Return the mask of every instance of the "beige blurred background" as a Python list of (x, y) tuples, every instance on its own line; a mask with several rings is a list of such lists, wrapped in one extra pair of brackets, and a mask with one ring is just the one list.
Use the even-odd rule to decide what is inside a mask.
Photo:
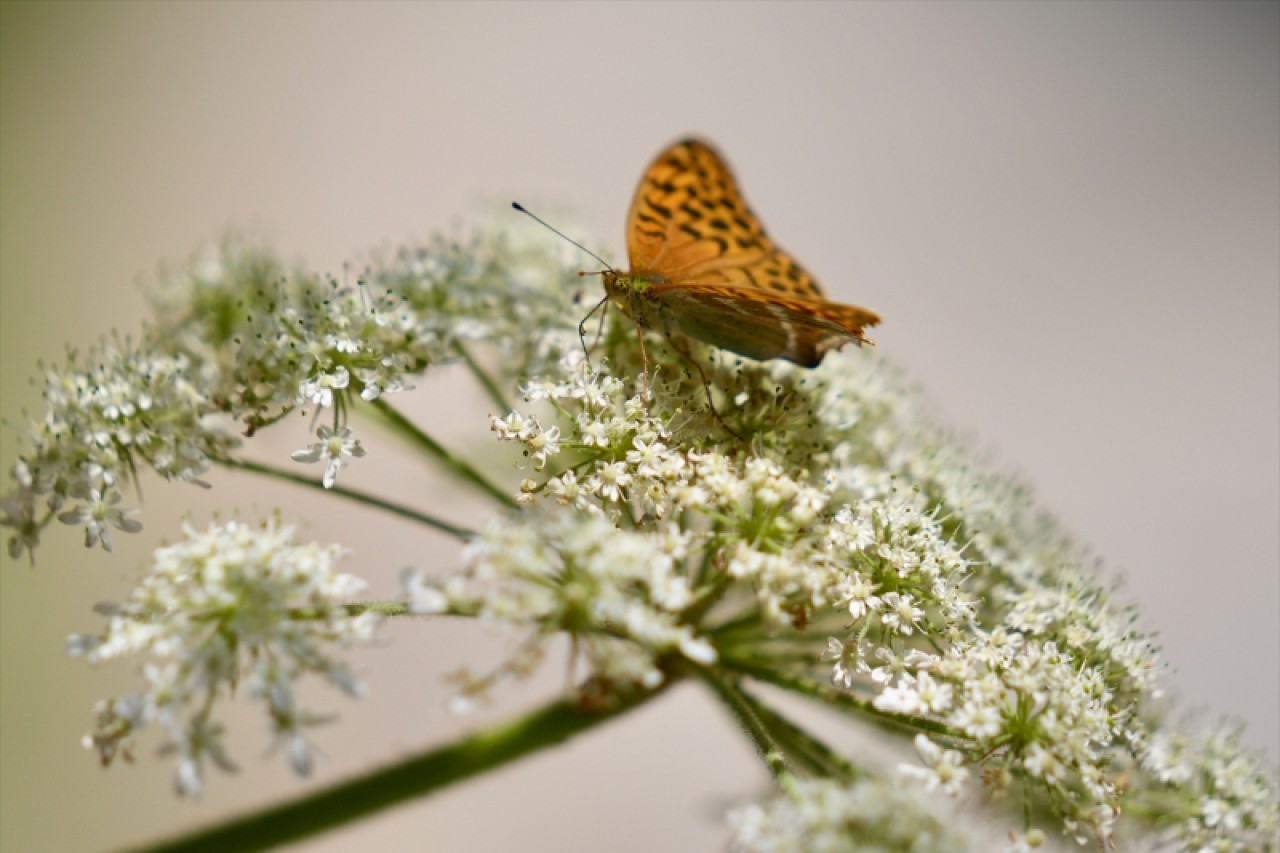
[[(468, 221), (488, 198), (571, 207), (590, 238), (620, 244), (624, 212), (643, 165), (668, 140), (696, 130), (722, 145), (770, 228), (838, 297), (882, 312), (881, 347), (932, 392), (943, 414), (1035, 490), (1120, 576), (1165, 645), (1169, 690), (1188, 705), (1248, 721), (1248, 740), (1274, 759), (1280, 754), (1277, 518), (1280, 343), (1280, 68), (1276, 4), (303, 4), (2, 4), (0, 8), (0, 235), (3, 414), (11, 424), (39, 405), (34, 366), (110, 329), (136, 330), (143, 306), (134, 278), (235, 226), (266, 234), (282, 252), (334, 273), (369, 248)], [(390, 595), (400, 566), (451, 567), (455, 552), (449, 541), (251, 478), (217, 475), (212, 493), (146, 481), (145, 531), (109, 555), (82, 550), (73, 531), (51, 533), (34, 570), (4, 558), (0, 730), (0, 845), (5, 850), (109, 850), (298, 792), (280, 757), (264, 758), (265, 732), (256, 712), (236, 716), (239, 777), (214, 776), (202, 803), (178, 802), (169, 791), (170, 766), (144, 749), (138, 765), (102, 771), (78, 745), (95, 698), (132, 689), (129, 664), (92, 671), (61, 653), (65, 635), (97, 626), (91, 604), (124, 595), (148, 551), (189, 513), (202, 526), (216, 508), (284, 508), (319, 537), (355, 548), (348, 565)], [(711, 701), (687, 688), (637, 715), (521, 765), (304, 846), (332, 852), (360, 844), (439, 851), (721, 850), (724, 808), (765, 783), (748, 749)], [(359, 705), (317, 690), (314, 705), (343, 713), (319, 738), (327, 754), (311, 784), (322, 784), (454, 736), (471, 724), (442, 713), (442, 671), (495, 660), (503, 643), (462, 626), (393, 625), (384, 648), (359, 658), (371, 695)], [(349, 481), (440, 507), (439, 479), (375, 441)], [(444, 370), (405, 405), (458, 446), (488, 447), (479, 398), (470, 421), (441, 411), (440, 401), (472, 392)], [(554, 663), (537, 683), (479, 716), (495, 720), (556, 691), (561, 669)], [(279, 459), (303, 441), (303, 424), (289, 424), (254, 441), (258, 453)], [(6, 471), (17, 447), (12, 425), (0, 437)], [(482, 504), (447, 504), (453, 517), (480, 518)]]

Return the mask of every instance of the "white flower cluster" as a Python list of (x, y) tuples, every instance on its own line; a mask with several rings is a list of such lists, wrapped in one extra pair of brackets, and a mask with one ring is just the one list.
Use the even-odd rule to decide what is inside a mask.
[(729, 822), (735, 833), (735, 848), (746, 853), (789, 853), (793, 851), (810, 851), (814, 853), (951, 853), (969, 849), (964, 839), (948, 829), (909, 793), (887, 782), (866, 780), (844, 785), (824, 780), (791, 782), (784, 793), (765, 805), (750, 805), (730, 813)]
[(575, 273), (582, 261), (581, 251), (530, 223), (512, 227), (510, 210), (503, 212), (503, 226), (491, 222), (465, 241), (438, 235), (422, 245), (399, 248), (388, 256), (374, 259), (369, 282), (399, 297), (420, 326), (418, 334), (447, 348), (455, 342), (482, 340), (495, 343), (503, 353), (505, 366), (516, 377), (539, 372), (571, 352), (580, 351), (577, 323), (584, 309), (575, 308)]
[[(1118, 710), (1102, 674), (1050, 643), (1024, 639), (1022, 635), (999, 630), (953, 644), (944, 655), (917, 654), (914, 671), (905, 672), (875, 699), (876, 708), (942, 720), (969, 739), (969, 753), (1002, 770), (987, 779), (998, 790), (1009, 784), (1013, 772), (1050, 790), (1071, 831), (1087, 831), (1103, 839), (1109, 838), (1118, 812), (1118, 788), (1110, 773), (1111, 749), (1120, 749), (1125, 714)], [(932, 786), (941, 785), (953, 795), (965, 777), (954, 766), (960, 754), (917, 740), (926, 769), (908, 772)]]
[(140, 526), (120, 504), (120, 491), (148, 467), (165, 478), (197, 483), (212, 462), (228, 459), (238, 442), (215, 424), (217, 414), (243, 422), (249, 435), (299, 409), (332, 410), (332, 424), (319, 426), (318, 441), (294, 453), (295, 461), (325, 463), (323, 482), (328, 488), (351, 459), (366, 452), (346, 421), (356, 398), (369, 402), (410, 387), (412, 377), (434, 362), (459, 359), (462, 341), (487, 338), (525, 366), (578, 346), (569, 318), (574, 251), (546, 238), (518, 240), (489, 227), (463, 243), (441, 238), (375, 263), (365, 279), (352, 286), (286, 265), (270, 253), (232, 240), (160, 275), (148, 290), (155, 315), (139, 343), (112, 341), (45, 370), (45, 413), (33, 419), (29, 441), (13, 471), (14, 489), (0, 500), (0, 525), (13, 529), (7, 546), (12, 557), (34, 549), (53, 518), (85, 527), (87, 544), (111, 548), (111, 529), (134, 531)]
[[(666, 424), (647, 409), (641, 395), (628, 396), (622, 382), (574, 360), (561, 383), (531, 382), (524, 388), (528, 402), (551, 401), (564, 424), (544, 428), (538, 418), (517, 413), (491, 419), (500, 439), (524, 442), (536, 456), (550, 447), (588, 456), (541, 484), (528, 480), (522, 497), (527, 503), (542, 494), (561, 504), (631, 522), (681, 516), (686, 530), (700, 529), (689, 512), (715, 524), (717, 537), (697, 536), (698, 545), (714, 544), (716, 564), (730, 579), (750, 582), (765, 617), (773, 624), (790, 624), (814, 608), (838, 606), (856, 618), (872, 618), (885, 635), (909, 636), (928, 622), (940, 635), (967, 625), (973, 617), (974, 602), (958, 589), (969, 571), (968, 563), (943, 534), (939, 523), (907, 503), (892, 499), (833, 509), (831, 485), (810, 485), (813, 475), (761, 456), (677, 447)], [(928, 616), (916, 603), (925, 595), (936, 605)]]
[(86, 545), (112, 549), (112, 528), (133, 533), (142, 527), (131, 515), (137, 510), (121, 508), (121, 490), (136, 482), (136, 471), (147, 466), (163, 477), (205, 486), (200, 478), (214, 458), (225, 456), (238, 442), (207, 423), (214, 404), (202, 389), (186, 356), (149, 354), (126, 341), (109, 341), (82, 353), (69, 353), (65, 366), (45, 369), (45, 413), (30, 424), (29, 444), (11, 471), (16, 486), (0, 503), (4, 516), (0, 523), (13, 529), (8, 545), (10, 555), (17, 559), (25, 549), (33, 556), (42, 531), (55, 517), (69, 525), (84, 525)]
[(1185, 849), (1218, 853), (1244, 853), (1248, 851), (1274, 851), (1280, 848), (1280, 800), (1277, 796), (1276, 772), (1242, 747), (1236, 732), (1226, 729), (1192, 735), (1169, 729), (1153, 736), (1140, 761), (1151, 779), (1144, 790), (1162, 813), (1160, 818)]
[(464, 550), (464, 568), (441, 583), (431, 583), (415, 571), (405, 575), (411, 611), (420, 613), (451, 612), (473, 613), (487, 620), (533, 626), (540, 635), (562, 630), (576, 636), (624, 639), (646, 651), (649, 664), (637, 671), (635, 658), (621, 663), (613, 643), (586, 644), (583, 650), (594, 664), (597, 654), (609, 660), (606, 668), (615, 671), (624, 666), (638, 676), (635, 680), (653, 687), (662, 679), (652, 662), (653, 655), (672, 650), (699, 664), (714, 663), (716, 651), (680, 619), (680, 613), (693, 602), (685, 571), (690, 535), (666, 523), (646, 534), (617, 530), (609, 521), (596, 514), (530, 514), (495, 522)]
[(379, 618), (373, 612), (354, 614), (341, 604), (366, 586), (359, 578), (335, 571), (340, 548), (298, 543), (295, 528), (272, 520), (255, 527), (239, 522), (212, 525), (203, 533), (187, 527), (184, 542), (156, 550), (150, 571), (124, 604), (98, 607), (109, 621), (101, 634), (71, 636), (68, 650), (93, 662), (144, 655), (145, 691), (98, 703), (96, 730), (85, 738), (85, 746), (97, 751), (105, 765), (121, 754), (128, 755), (137, 734), (154, 723), (170, 737), (169, 750), (178, 753), (176, 788), (185, 795), (199, 795), (206, 763), (233, 770), (221, 740), (221, 727), (213, 718), (215, 703), (246, 683), (251, 696), (265, 704), (276, 740), (300, 775), (310, 772), (314, 758), (305, 729), (323, 719), (298, 707), (293, 684), (307, 673), (317, 674), (350, 695), (358, 695), (361, 687), (346, 665), (334, 657), (331, 649), (370, 639)]
[[(962, 619), (947, 619), (929, 628), (932, 648), (918, 646), (903, 656), (892, 655), (889, 669), (860, 668), (866, 653), (837, 642), (830, 651), (836, 681), (850, 686), (860, 671), (877, 680), (897, 668), (874, 701), (881, 710), (934, 720), (950, 728), (952, 750), (931, 743), (920, 750), (923, 763), (907, 773), (955, 794), (969, 773), (958, 773), (957, 756), (984, 768), (984, 780), (998, 792), (1017, 777), (1039, 785), (1054, 802), (1068, 832), (1109, 839), (1122, 801), (1116, 770), (1142, 736), (1141, 709), (1157, 697), (1158, 659), (1150, 638), (1134, 629), (1132, 610), (1116, 608), (1094, 562), (1033, 505), (1025, 488), (991, 473), (958, 442), (940, 429), (917, 393), (906, 391), (885, 365), (863, 360), (841, 365), (840, 376), (832, 376), (820, 414), (838, 440), (827, 475), (849, 494), (873, 500), (910, 490), (910, 500), (939, 520), (938, 533), (966, 543), (967, 575), (955, 588), (969, 603), (983, 601), (966, 627)], [(940, 603), (937, 595), (923, 595), (920, 604), (929, 613)]]
[(1100, 576), (1098, 562), (1060, 530), (1053, 518), (1037, 508), (1028, 490), (1012, 479), (995, 474), (961, 442), (941, 428), (922, 394), (908, 385), (892, 366), (874, 358), (840, 359), (838, 371), (832, 373), (819, 413), (834, 442), (828, 475), (854, 497), (874, 498), (909, 489), (921, 507), (932, 507), (944, 520), (951, 539), (966, 543), (965, 554), (984, 569), (973, 574), (968, 590), (1000, 608), (994, 614), (1007, 629), (1052, 640), (1102, 669), (1114, 690), (1128, 698), (1157, 695), (1158, 657), (1151, 637), (1135, 629), (1132, 608), (1116, 608), (1113, 589)]
[(424, 333), (423, 323), (395, 295), (359, 282), (354, 287), (301, 269), (290, 269), (268, 252), (229, 242), (216, 253), (203, 253), (178, 271), (166, 274), (151, 288), (155, 319), (147, 328), (147, 343), (155, 350), (185, 354), (190, 360), (194, 371), (222, 411), (257, 429), (300, 407), (342, 408), (347, 395), (357, 392), (365, 401), (408, 388), (408, 378), (445, 354), (437, 336)]
[[(775, 444), (755, 438), (750, 450), (724, 436), (721, 443), (682, 441), (678, 426), (690, 401), (658, 380), (651, 403), (637, 389), (572, 354), (553, 373), (525, 384), (525, 401), (537, 412), (515, 412), (490, 419), (499, 439), (522, 444), (537, 470), (554, 469), (541, 481), (526, 479), (520, 500), (558, 504), (573, 517), (602, 515), (615, 529), (594, 524), (594, 535), (629, 540), (678, 527), (685, 532), (693, 596), (717, 596), (721, 624), (740, 623), (724, 644), (712, 619), (704, 629), (731, 664), (745, 652), (756, 676), (773, 664), (767, 650), (779, 631), (788, 632), (790, 652), (808, 646), (831, 662), (832, 680), (896, 719), (917, 718), (932, 735), (916, 739), (921, 763), (903, 768), (904, 775), (956, 796), (978, 775), (995, 795), (1019, 781), (1046, 794), (1070, 835), (1109, 842), (1123, 802), (1118, 770), (1146, 733), (1141, 710), (1157, 697), (1157, 658), (1149, 637), (1134, 630), (1131, 611), (1116, 608), (1087, 556), (1031, 506), (1021, 486), (990, 474), (959, 443), (934, 426), (918, 396), (904, 389), (884, 366), (861, 356), (832, 355), (801, 389), (790, 367), (741, 368), (730, 389), (744, 404), (731, 413), (735, 426), (775, 418), (764, 384), (818, 401), (799, 406), (825, 425), (821, 440)], [(755, 616), (741, 610), (745, 593)]]

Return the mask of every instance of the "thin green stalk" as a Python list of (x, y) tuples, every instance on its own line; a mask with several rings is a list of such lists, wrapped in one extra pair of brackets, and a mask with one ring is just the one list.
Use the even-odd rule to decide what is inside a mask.
[(475, 537), (475, 532), (464, 527), (443, 520), (422, 512), (365, 492), (335, 484), (331, 489), (325, 489), (322, 483), (314, 478), (261, 463), (240, 459), (223, 459), (218, 462), (225, 467), (265, 475), (306, 487), (319, 489), (366, 505), (375, 507), (443, 532), (465, 542)]
[(483, 388), (491, 400), (500, 409), (500, 414), (511, 412), (512, 408), (495, 381), (483, 368), (460, 341), (455, 341), (454, 346), (475, 378)]
[(869, 701), (810, 678), (794, 675), (722, 654), (719, 659), (722, 665), (754, 679), (856, 713), (883, 728), (900, 734), (926, 732), (938, 737), (948, 739), (952, 745), (967, 746), (972, 742), (960, 732), (942, 723), (918, 717), (880, 710)]
[(717, 669), (709, 667), (699, 667), (697, 672), (736, 719), (753, 744), (774, 778), (778, 780), (790, 775), (785, 756), (775, 739), (753, 710), (735, 678), (729, 677)]
[(657, 695), (661, 690), (629, 697), (603, 714), (584, 711), (568, 700), (557, 701), (514, 720), (322, 790), (185, 835), (135, 849), (139, 853), (221, 853), (225, 851), (255, 851), (291, 843), (340, 827), (407, 801), (418, 799), (475, 775), (506, 765), (533, 753), (561, 743), (638, 706)]
[[(356, 616), (368, 612), (373, 612), (385, 617), (394, 617), (412, 615), (407, 602), (387, 601), (373, 601), (340, 605), (341, 609), (351, 616)], [(327, 611), (315, 608), (291, 608), (288, 615), (291, 620), (305, 621), (325, 618), (329, 615)]]
[(720, 624), (710, 628), (707, 633), (717, 640), (717, 648), (721, 641), (726, 641), (737, 633), (750, 633), (753, 637), (759, 634), (758, 628), (762, 620), (759, 609), (752, 607)]
[(755, 713), (775, 734), (776, 739), (790, 747), (789, 752), (801, 760), (818, 775), (839, 777), (846, 781), (853, 781), (865, 775), (865, 771), (850, 762), (818, 738), (786, 717), (776, 709), (762, 701), (750, 691), (742, 690), (742, 695)]
[(396, 432), (415, 446), (433, 456), (466, 481), (498, 500), (505, 507), (513, 509), (518, 506), (513, 497), (495, 485), (486, 477), (466, 461), (441, 445), (433, 438), (419, 428), (380, 397), (370, 402), (370, 406), (375, 409)]

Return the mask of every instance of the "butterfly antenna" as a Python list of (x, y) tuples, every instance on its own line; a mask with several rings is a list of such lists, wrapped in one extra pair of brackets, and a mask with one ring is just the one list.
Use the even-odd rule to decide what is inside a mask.
[(529, 211), (517, 202), (512, 202), (512, 207), (516, 210), (521, 212), (527, 215), (546, 228), (564, 239), (595, 259), (608, 270), (613, 271), (613, 267), (593, 252), (578, 242), (569, 237), (562, 232), (550, 225), (539, 217)]

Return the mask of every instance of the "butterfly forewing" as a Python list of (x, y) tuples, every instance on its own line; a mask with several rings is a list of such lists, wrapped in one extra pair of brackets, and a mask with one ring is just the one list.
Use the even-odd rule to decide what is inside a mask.
[(727, 164), (711, 147), (697, 140), (682, 141), (661, 154), (645, 174), (633, 200), (628, 222), (628, 250), (633, 272), (657, 272), (681, 281), (749, 287), (818, 299), (822, 297), (815, 279), (770, 240), (760, 221), (747, 205)]

